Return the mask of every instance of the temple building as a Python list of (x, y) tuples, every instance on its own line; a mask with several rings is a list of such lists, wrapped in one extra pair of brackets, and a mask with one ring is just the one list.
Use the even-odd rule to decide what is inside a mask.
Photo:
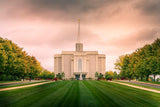
[(104, 54), (98, 54), (98, 51), (83, 51), (83, 44), (80, 40), (80, 20), (78, 26), (78, 30), (77, 43), (75, 45), (75, 51), (62, 51), (62, 53), (60, 54), (55, 54), (54, 57), (54, 70), (55, 74), (61, 73), (64, 72), (65, 74), (65, 79), (74, 78), (78, 80), (83, 80), (87, 78), (95, 78), (95, 74), (96, 72), (100, 73), (105, 74), (105, 67), (106, 59)]

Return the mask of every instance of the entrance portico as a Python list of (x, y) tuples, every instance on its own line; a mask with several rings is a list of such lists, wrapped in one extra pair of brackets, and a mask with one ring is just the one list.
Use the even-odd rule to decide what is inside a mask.
[(85, 80), (87, 73), (88, 72), (74, 72), (75, 78), (75, 79), (80, 80)]

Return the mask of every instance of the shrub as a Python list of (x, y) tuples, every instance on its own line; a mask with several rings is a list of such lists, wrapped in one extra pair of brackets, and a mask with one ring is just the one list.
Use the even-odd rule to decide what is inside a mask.
[(72, 77), (72, 78), (69, 79), (71, 80), (76, 80), (76, 79)]
[(111, 81), (112, 81), (112, 78), (108, 79)]
[(148, 81), (152, 81), (151, 78), (148, 78)]
[(2, 81), (6, 80), (6, 76), (7, 75), (3, 74), (1, 75), (0, 76), (0, 81)]
[(102, 80), (107, 80), (104, 78), (102, 78)]
[(57, 81), (59, 79), (55, 78), (53, 80)]
[(160, 79), (158, 78), (156, 80), (158, 83)]
[(90, 78), (86, 78), (86, 80), (92, 80), (94, 78), (88, 77)]
[(150, 81), (154, 81), (153, 77), (148, 77), (152, 80)]

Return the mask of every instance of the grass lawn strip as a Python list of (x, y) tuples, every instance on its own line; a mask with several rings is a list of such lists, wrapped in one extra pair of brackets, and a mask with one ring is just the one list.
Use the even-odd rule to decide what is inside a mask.
[(17, 83), (29, 83), (34, 82), (47, 81), (45, 80), (36, 80), (28, 81), (30, 80), (26, 81), (0, 81), (0, 85), (6, 84)]
[(79, 90), (80, 96), (79, 103), (81, 107), (88, 107), (89, 106), (94, 107), (98, 107), (100, 105), (100, 101), (99, 103), (98, 100), (96, 98), (85, 84), (86, 81), (79, 81)]
[(49, 106), (53, 106), (54, 104), (54, 107), (58, 107), (62, 102), (63, 104), (64, 99), (65, 100), (64, 98), (69, 91), (72, 91), (70, 90), (72, 87), (73, 83), (68, 81), (64, 81), (67, 83), (63, 84), (64, 85), (60, 87), (56, 87), (55, 86), (56, 90), (50, 89), (49, 93), (46, 89), (47, 94), (46, 96), (43, 92), (42, 94), (45, 96), (38, 99), (40, 100), (33, 102), (35, 103), (30, 106), (31, 107), (42, 107), (46, 106), (46, 104)]
[[(104, 107), (109, 106), (120, 106), (118, 104), (113, 101), (113, 99), (109, 98), (108, 93), (107, 91), (109, 90), (105, 90), (102, 88), (101, 89), (97, 88), (98, 86), (97, 85), (97, 81), (85, 81), (84, 83), (89, 90), (90, 90), (92, 94), (96, 99), (95, 101), (98, 101), (99, 105), (99, 106), (103, 107), (101, 106), (106, 106)], [(103, 89), (105, 92), (104, 94)]]
[(17, 86), (13, 87), (5, 88), (0, 89), (0, 91), (4, 91), (9, 90), (22, 88), (29, 87), (33, 86), (40, 85), (51, 82), (52, 82), (54, 81), (50, 81), (46, 82), (42, 82), (38, 83), (33, 83), (29, 85), (24, 85), (24, 84), (21, 86)]
[(132, 82), (145, 84), (151, 85), (158, 86), (160, 87), (160, 84), (156, 82), (155, 83), (151, 82), (147, 81), (149, 82), (145, 81), (147, 82), (137, 81), (132, 81)]
[(149, 106), (156, 107), (160, 105), (160, 95), (156, 93), (150, 92), (143, 90), (138, 89), (115, 83), (111, 82), (103, 81), (59, 81), (55, 82), (52, 82), (32, 87), (28, 87), (19, 89), (5, 91), (1, 91), (0, 94), (0, 107), (8, 107), (12, 106), (19, 107), (37, 107), (35, 106), (42, 107), (46, 106), (63, 107), (85, 107), (83, 106), (92, 107), (100, 107), (113, 106), (120, 107), (118, 106), (125, 107), (133, 107), (137, 106), (140, 107), (144, 107)]
[(24, 81), (0, 81), (0, 84), (4, 84), (13, 83), (17, 83), (22, 82)]
[(13, 87), (22, 86), (26, 85), (39, 83), (46, 82), (48, 81), (39, 81), (37, 82), (30, 82), (22, 84), (17, 84), (5, 86), (0, 86), (0, 89)]
[(60, 107), (65, 107), (66, 105), (70, 107), (75, 107), (80, 104), (79, 101), (79, 94), (80, 96), (79, 89), (79, 81), (71, 81), (72, 84), (71, 87), (66, 86), (69, 88), (68, 92), (66, 92), (64, 96), (57, 102), (59, 103), (53, 106)]
[[(45, 97), (49, 96), (49, 95), (65, 85), (66, 84), (68, 83), (66, 82), (51, 82), (49, 83), (40, 85), (32, 87), (30, 87), (19, 89), (4, 91), (0, 92), (0, 102), (4, 102), (2, 103), (0, 103), (0, 107), (1, 105), (6, 107), (7, 106), (17, 106), (15, 107), (19, 106), (21, 107), (25, 106), (27, 107), (33, 105), (34, 105), (34, 103), (38, 104), (37, 102), (41, 100), (45, 99)], [(49, 99), (48, 101), (50, 101)]]
[(140, 89), (153, 92), (158, 93), (160, 93), (160, 91), (158, 90), (146, 88), (138, 86), (132, 85), (125, 83), (119, 82), (111, 81), (109, 82), (117, 83), (123, 85), (130, 86), (131, 87)]
[[(144, 106), (144, 104), (147, 105), (152, 105), (152, 103), (147, 102), (149, 101), (144, 100), (144, 97), (141, 96), (143, 96), (142, 94), (138, 94), (138, 95), (135, 93), (133, 92), (136, 91), (132, 88), (117, 84), (111, 83), (104, 81), (97, 81), (95, 84), (99, 90), (103, 92), (103, 94), (113, 100), (108, 100), (107, 103), (108, 101), (107, 105), (108, 103), (110, 107), (110, 105), (113, 106), (117, 106), (128, 107), (129, 104), (132, 107), (134, 107), (138, 105), (140, 106)], [(146, 93), (143, 94), (146, 96)], [(111, 103), (115, 102), (114, 103), (114, 104)], [(137, 89), (136, 90), (137, 92)]]
[[(113, 83), (105, 81), (99, 81), (102, 82), (104, 85), (105, 83), (107, 88), (108, 86), (108, 93), (112, 93), (113, 100), (114, 99), (116, 100), (114, 101), (122, 106), (126, 106), (127, 107), (129, 105), (134, 107), (137, 106), (156, 106), (160, 104), (160, 100), (159, 102), (160, 96), (156, 93), (150, 92), (130, 87), (115, 83)], [(157, 101), (158, 99), (158, 103)], [(116, 98), (118, 99), (115, 99)]]
[(129, 84), (142, 87), (152, 89), (160, 91), (160, 89), (158, 88), (153, 87), (149, 86), (140, 85), (140, 84), (133, 83), (122, 81), (115, 81), (118, 82)]
[[(136, 101), (137, 99), (140, 100), (142, 99), (137, 98), (137, 96), (136, 95), (132, 97), (129, 97), (131, 93), (130, 94), (130, 90), (129, 93), (125, 92), (126, 88), (127, 87), (116, 86), (118, 85), (112, 84), (113, 85), (108, 84), (108, 82), (103, 81), (99, 81), (99, 85), (102, 85), (100, 86), (97, 86), (101, 88), (101, 86), (103, 86), (104, 88), (107, 87), (108, 93), (107, 93), (109, 97), (113, 99), (117, 104), (123, 106), (121, 105), (127, 106), (128, 105), (132, 105), (136, 106), (137, 105), (133, 102)], [(142, 101), (145, 103), (148, 103), (146, 102)], [(130, 89), (133, 91), (135, 90)], [(127, 90), (129, 90), (128, 88)], [(114, 96), (116, 97), (113, 97)]]
[(138, 82), (151, 84), (154, 84), (160, 86), (160, 82), (156, 82), (148, 81), (135, 81)]

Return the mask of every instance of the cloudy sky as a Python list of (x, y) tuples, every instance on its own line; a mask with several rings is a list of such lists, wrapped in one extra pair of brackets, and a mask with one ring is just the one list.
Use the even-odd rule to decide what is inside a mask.
[(99, 53), (106, 54), (106, 71), (110, 70), (114, 70), (114, 63), (119, 56), (124, 54), (133, 52), (136, 49), (142, 47), (146, 44), (152, 43), (156, 38), (160, 37), (160, 0), (0, 0), (0, 36), (4, 38), (10, 39), (24, 49), (28, 54), (36, 57), (41, 63), (43, 67), (51, 71), (54, 71), (54, 54), (60, 54), (62, 50), (67, 51), (75, 51), (76, 36), (77, 36), (78, 19), (81, 19), (81, 38), (84, 45), (84, 50), (94, 51), (98, 49)]

